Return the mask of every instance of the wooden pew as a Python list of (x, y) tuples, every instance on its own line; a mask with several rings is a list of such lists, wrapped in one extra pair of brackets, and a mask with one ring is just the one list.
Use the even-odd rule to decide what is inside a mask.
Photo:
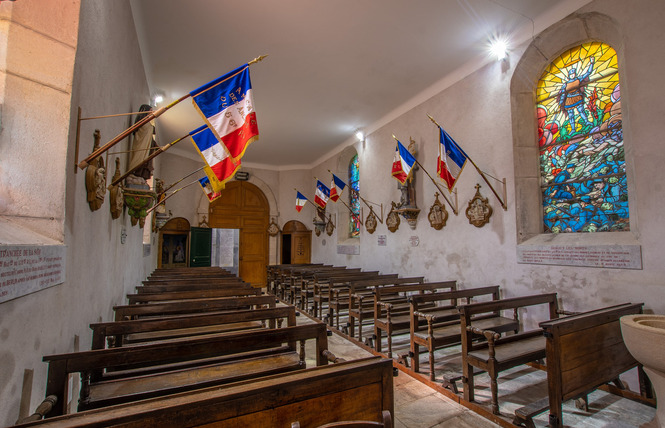
[[(403, 331), (408, 332), (410, 328), (410, 311), (409, 296), (416, 294), (422, 294), (426, 292), (435, 292), (438, 290), (456, 290), (457, 286), (455, 280), (450, 281), (434, 282), (412, 285), (386, 287), (376, 287), (374, 291), (374, 330), (375, 350), (382, 353), (382, 332), (386, 333), (388, 350), (387, 355), (392, 358), (392, 338), (393, 334)], [(451, 308), (438, 308), (439, 311), (447, 312)]]
[[(355, 330), (356, 320), (359, 328), (358, 340), (362, 342), (362, 330), (364, 319), (370, 319), (373, 324), (374, 308), (374, 292), (376, 287), (415, 285), (424, 283), (424, 277), (404, 277), (406, 278), (384, 279), (374, 279), (354, 281), (349, 284), (346, 300), (342, 299), (341, 302), (336, 302), (336, 306), (342, 306), (346, 301), (346, 307), (348, 315), (348, 319), (347, 323), (349, 335), (355, 338)], [(337, 292), (334, 297), (336, 301), (340, 298)], [(341, 309), (337, 309), (338, 315)], [(337, 320), (338, 326), (339, 329), (339, 320)]]
[(217, 298), (237, 296), (258, 296), (262, 294), (261, 289), (250, 287), (251, 288), (243, 287), (236, 288), (224, 287), (226, 288), (188, 291), (169, 291), (149, 293), (129, 294), (127, 296), (128, 305), (143, 304), (154, 302), (179, 301), (184, 300)]
[(189, 284), (167, 283), (159, 285), (147, 285), (137, 286), (136, 289), (137, 294), (150, 294), (177, 291), (215, 290), (230, 288), (243, 288), (248, 290), (257, 289), (257, 288), (251, 286), (250, 284), (238, 281), (238, 282), (229, 283), (207, 282), (201, 282), (197, 284)]
[[(490, 286), (468, 289), (415, 295), (410, 297), (410, 350), (409, 355), (412, 360), (412, 367), (415, 372), (419, 372), (420, 346), (424, 346), (427, 350), (429, 355), (430, 380), (435, 381), (435, 364), (434, 351), (439, 348), (460, 343), (462, 334), (459, 312), (456, 307), (462, 303), (471, 303), (471, 299), (486, 298), (493, 300), (499, 300), (499, 286)], [(499, 333), (518, 330), (519, 326), (518, 322), (512, 318), (502, 317), (499, 311), (474, 316), (472, 321), (474, 326), (485, 330), (490, 329)], [(450, 308), (447, 312), (444, 308)]]
[[(322, 282), (333, 276), (346, 275), (356, 275), (362, 273), (360, 268), (335, 267), (333, 268), (312, 270), (301, 274), (300, 280), (295, 282), (292, 291), (294, 296), (293, 300), (293, 304), (297, 304), (303, 310), (314, 316), (318, 316), (317, 305), (318, 302), (315, 297), (316, 291), (316, 284), (320, 281)], [(309, 301), (310, 297), (313, 301), (313, 306), (311, 311), (309, 311)]]
[(152, 341), (179, 338), (194, 337), (198, 335), (217, 333), (265, 327), (273, 328), (282, 326), (284, 320), (286, 320), (286, 326), (296, 326), (296, 313), (294, 306), (261, 309), (243, 310), (224, 313), (213, 313), (195, 314), (187, 316), (156, 318), (98, 323), (89, 325), (93, 332), (91, 349), (104, 349), (106, 341), (110, 342), (108, 348)]
[[(354, 271), (348, 270), (348, 271), (337, 273), (331, 275), (327, 274), (316, 274), (313, 279), (313, 303), (312, 314), (316, 317), (323, 320), (324, 307), (327, 307), (330, 297), (333, 293), (331, 290), (338, 288), (344, 288), (348, 287), (348, 283), (355, 280), (375, 278), (381, 278), (380, 271)], [(329, 318), (328, 322), (331, 326), (333, 321)]]
[(324, 264), (318, 263), (316, 264), (309, 263), (305, 264), (285, 264), (269, 265), (266, 267), (267, 271), (267, 287), (268, 291), (274, 293), (272, 294), (278, 295), (281, 281), (285, 270), (292, 267), (315, 266), (321, 266)]
[(234, 297), (207, 299), (195, 299), (178, 302), (152, 303), (137, 305), (124, 305), (114, 306), (115, 316), (115, 321), (119, 321), (139, 318), (144, 317), (167, 316), (181, 314), (188, 314), (205, 312), (226, 311), (251, 308), (268, 307), (275, 307), (276, 301), (274, 296), (267, 295), (263, 296)]
[(144, 286), (152, 286), (175, 285), (180, 286), (206, 284), (218, 286), (239, 285), (252, 286), (248, 283), (244, 282), (241, 278), (237, 277), (220, 278), (216, 277), (178, 278), (165, 277), (158, 279), (147, 279), (140, 283)]
[(620, 374), (639, 365), (624, 345), (619, 320), (622, 316), (642, 313), (642, 304), (624, 304), (613, 306), (540, 323), (546, 342), (548, 397), (516, 410), (513, 423), (517, 425), (524, 424), (528, 427), (533, 427), (533, 417), (549, 409), (549, 426), (555, 428), (563, 428), (562, 405), (564, 401), (575, 398), (584, 397), (589, 393), (605, 383), (614, 382), (622, 389), (622, 385), (618, 380)]
[[(474, 401), (474, 384), (473, 367), (486, 371), (489, 375), (491, 384), (491, 409), (494, 414), (499, 414), (498, 395), (498, 384), (497, 379), (500, 372), (513, 367), (545, 358), (546, 354), (545, 341), (543, 330), (539, 328), (531, 331), (524, 331), (502, 338), (500, 334), (491, 330), (485, 330), (474, 326), (474, 317), (483, 314), (507, 310), (513, 310), (514, 318), (518, 321), (518, 309), (542, 305), (547, 305), (549, 310), (548, 320), (558, 318), (559, 313), (556, 293), (551, 293), (469, 304), (459, 306), (462, 332), (462, 356), (464, 395), (466, 401)], [(479, 336), (487, 340), (480, 342), (475, 340)]]
[[(316, 342), (316, 365), (327, 365), (327, 329), (324, 323), (316, 323), (276, 329), (266, 329), (129, 347), (102, 349), (59, 355), (45, 356), (43, 360), (49, 363), (46, 396), (55, 395), (58, 403), (64, 403), (51, 410), (52, 415), (64, 414), (67, 395), (68, 376), (72, 373), (81, 373), (82, 383), (78, 410), (96, 408), (246, 379), (305, 368), (305, 341), (313, 338)], [(299, 353), (295, 346), (300, 341)]]
[(315, 272), (333, 270), (346, 270), (347, 268), (343, 266), (321, 265), (319, 266), (311, 266), (293, 267), (285, 270), (285, 274), (281, 283), (282, 290), (280, 290), (282, 299), (292, 304), (295, 304), (295, 299), (304, 281), (311, 277)]
[(392, 364), (390, 360), (374, 357), (302, 370), (183, 393), (46, 419), (20, 426), (56, 427), (65, 428), (85, 426), (144, 427), (179, 428), (188, 426), (285, 428), (297, 419), (305, 427), (312, 427), (341, 420), (368, 420), (381, 421), (384, 409), (394, 415)]

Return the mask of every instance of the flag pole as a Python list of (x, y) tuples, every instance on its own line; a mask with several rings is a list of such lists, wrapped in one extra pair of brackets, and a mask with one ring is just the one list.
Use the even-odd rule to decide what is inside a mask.
[(185, 179), (198, 172), (203, 170), (205, 167), (204, 165), (196, 170), (184, 176), (166, 188), (162, 193), (164, 193), (166, 192)]
[[(92, 153), (78, 164), (80, 169), (85, 169), (91, 161), (131, 134), (133, 132), (152, 120), (160, 116), (165, 112), (191, 96), (189, 93), (179, 98), (168, 105), (155, 111), (151, 111), (142, 119), (119, 134), (110, 141)], [(268, 55), (262, 55), (246, 63), (249, 65), (256, 63), (264, 59)]]
[(148, 162), (156, 157), (160, 154), (164, 152), (177, 143), (185, 139), (190, 134), (186, 134), (186, 135), (164, 146), (157, 148), (142, 162), (126, 172), (111, 183), (111, 186), (117, 185), (119, 183), (133, 172)]
[[(416, 164), (421, 168), (430, 179), (438, 190), (440, 191), (442, 196), (446, 201), (449, 205), (453, 211), (455, 215), (458, 215), (458, 209), (457, 204), (453, 205), (449, 199), (448, 199), (443, 191), (439, 186), (439, 185), (433, 178), (420, 162), (419, 162), (415, 156), (413, 156)], [(399, 141), (395, 135), (394, 134), (392, 135), (395, 140), (399, 142)], [(449, 193), (451, 193), (450, 190)]]
[[(457, 149), (461, 151), (476, 169), (483, 179), (487, 185), (488, 185), (495, 196), (499, 201), (504, 211), (507, 211), (507, 207), (506, 203), (502, 199), (489, 181), (484, 173), (477, 165), (451, 137), (450, 139), (457, 148)], [(444, 132), (443, 128), (437, 123), (433, 117), (427, 114), (428, 118), (438, 127)], [(504, 194), (506, 190), (505, 185), (505, 180), (503, 181), (504, 187)]]
[(152, 207), (146, 211), (146, 215), (151, 213), (152, 211), (156, 209), (157, 206), (162, 204), (163, 203), (172, 196), (179, 192), (179, 191), (184, 189), (198, 182), (199, 181), (198, 179), (184, 186), (177, 189), (170, 194), (168, 195), (162, 200), (157, 203)]

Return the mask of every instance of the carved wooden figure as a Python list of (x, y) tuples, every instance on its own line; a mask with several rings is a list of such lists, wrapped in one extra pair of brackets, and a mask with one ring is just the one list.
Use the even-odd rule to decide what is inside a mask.
[[(104, 201), (106, 190), (106, 169), (104, 165), (103, 157), (99, 156), (94, 159), (86, 169), (86, 173), (85, 180), (86, 184), (87, 198), (91, 211), (95, 211), (101, 208)], [(93, 152), (99, 148), (100, 138), (101, 135), (98, 129), (94, 133), (94, 141)]]

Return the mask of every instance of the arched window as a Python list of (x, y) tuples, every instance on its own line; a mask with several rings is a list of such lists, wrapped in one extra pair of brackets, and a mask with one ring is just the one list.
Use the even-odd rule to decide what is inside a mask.
[(360, 224), (359, 220), (360, 216), (360, 200), (358, 194), (359, 190), (359, 176), (358, 155), (356, 154), (351, 160), (349, 164), (348, 174), (349, 176), (349, 185), (352, 190), (349, 191), (349, 205), (354, 215), (350, 216), (349, 229), (349, 237), (358, 237), (360, 233)]
[(536, 96), (544, 231), (548, 233), (612, 231), (629, 231), (628, 196), (623, 139), (619, 77), (616, 51), (608, 45), (598, 42), (589, 42), (568, 50), (551, 63), (544, 71), (538, 83)]

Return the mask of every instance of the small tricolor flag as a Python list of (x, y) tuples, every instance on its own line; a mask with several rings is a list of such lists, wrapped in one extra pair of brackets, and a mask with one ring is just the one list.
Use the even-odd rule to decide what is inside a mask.
[(448, 134), (443, 129), (439, 127), (440, 131), (440, 136), (439, 155), (437, 161), (437, 173), (442, 180), (446, 183), (449, 191), (452, 191), (457, 179), (461, 173), (464, 167), (468, 157), (466, 154)]
[(297, 192), (296, 203), (296, 207), (295, 207), (298, 212), (300, 212), (308, 200), (307, 199), (307, 198), (298, 191)]
[(330, 189), (330, 198), (333, 202), (337, 202), (347, 184), (335, 175), (332, 173), (333, 177)]
[(253, 95), (249, 72), (249, 65), (246, 64), (190, 92), (195, 107), (200, 113), (217, 138), (227, 147), (232, 158), (236, 161), (243, 155), (249, 144), (257, 139), (259, 134), (253, 100)]
[(233, 177), (235, 173), (240, 166), (240, 161), (234, 162), (225, 146), (219, 142), (210, 129), (204, 125), (189, 133), (192, 139), (194, 145), (210, 169), (222, 185)]
[(413, 155), (397, 140), (397, 145), (392, 170), (392, 174), (401, 184), (405, 184), (416, 161)]
[(221, 192), (215, 192), (208, 177), (207, 176), (198, 180), (200, 185), (201, 185), (202, 189), (208, 198), (210, 203), (211, 202), (215, 200), (221, 196)]
[(204, 171), (206, 175), (209, 180), (213, 192), (218, 193), (222, 191), (225, 188), (225, 184), (218, 179), (210, 167), (206, 165), (204, 165)]
[(320, 208), (324, 209), (327, 203), (330, 196), (330, 191), (321, 181), (317, 180), (317, 185), (315, 195), (315, 202)]

